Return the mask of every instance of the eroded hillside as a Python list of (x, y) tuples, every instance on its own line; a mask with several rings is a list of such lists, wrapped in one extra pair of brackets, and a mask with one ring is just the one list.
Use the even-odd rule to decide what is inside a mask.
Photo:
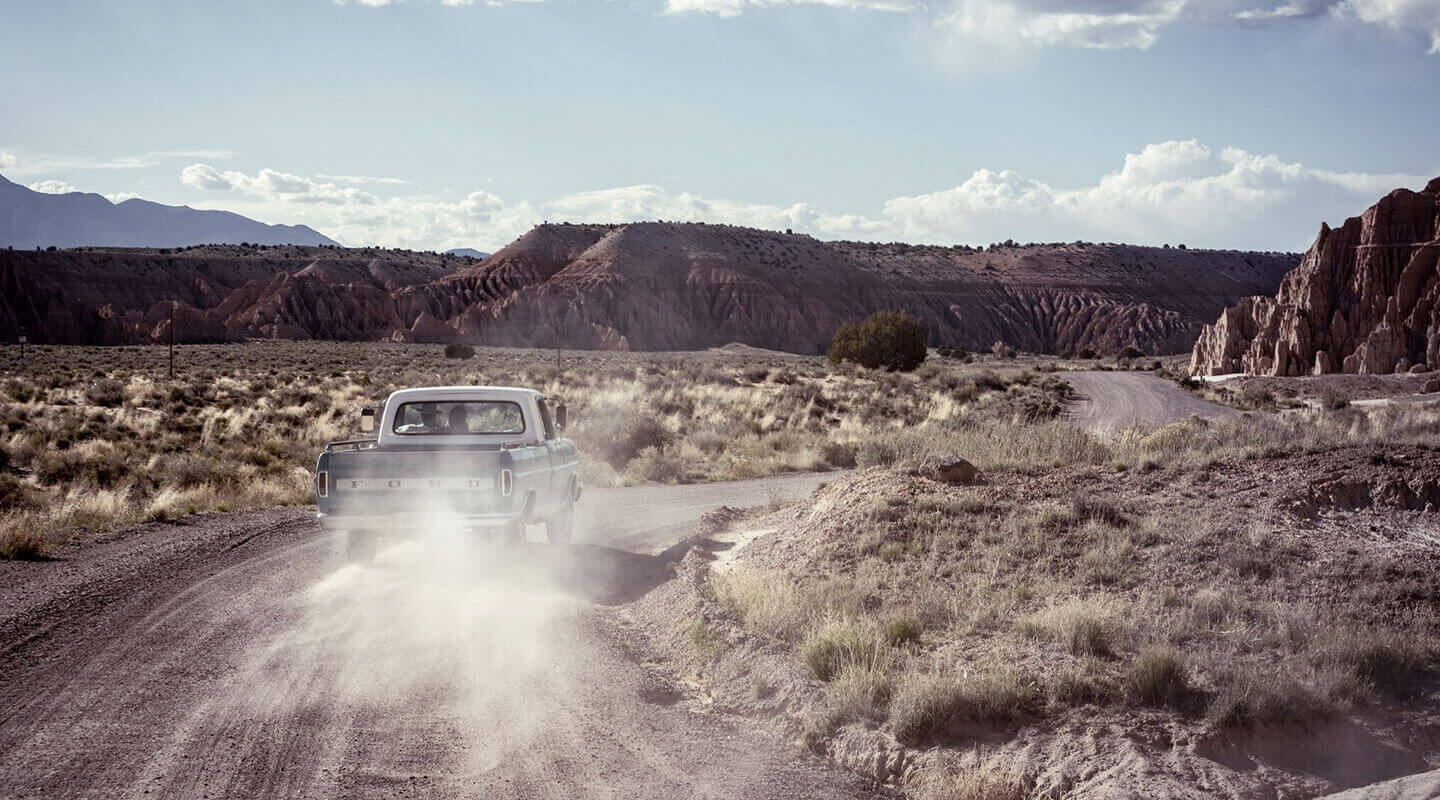
[(483, 261), (405, 251), (320, 248), (198, 248), (172, 253), (149, 250), (94, 250), (0, 253), (0, 284), (8, 288), (0, 314), (0, 334), (26, 327), (39, 342), (104, 344), (145, 342), (162, 335), (172, 299), (179, 303), (182, 339), (225, 340), (254, 337), (446, 342), (601, 349), (696, 349), (734, 342), (797, 352), (822, 352), (839, 323), (882, 309), (907, 310), (925, 323), (931, 344), (981, 349), (999, 342), (1018, 349), (1046, 353), (1113, 352), (1131, 344), (1150, 354), (1188, 350), (1204, 323), (1244, 296), (1272, 292), (1297, 259), (1291, 255), (1082, 243), (978, 248), (822, 241), (803, 235), (706, 224), (638, 223), (623, 225), (541, 225)]

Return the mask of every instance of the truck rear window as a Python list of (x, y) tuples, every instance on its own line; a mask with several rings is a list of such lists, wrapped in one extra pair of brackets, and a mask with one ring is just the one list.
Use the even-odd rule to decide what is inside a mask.
[(525, 432), (524, 416), (518, 403), (508, 401), (452, 401), (448, 402), (416, 402), (402, 404), (396, 412), (392, 430), (398, 435), (457, 435), (474, 434), (485, 435), (520, 434)]

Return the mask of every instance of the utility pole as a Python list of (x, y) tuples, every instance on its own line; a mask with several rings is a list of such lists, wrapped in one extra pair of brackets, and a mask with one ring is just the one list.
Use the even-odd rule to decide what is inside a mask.
[(558, 380), (561, 368), (561, 359), (562, 327), (560, 314), (558, 306), (552, 306), (550, 319), (555, 339), (555, 374)]
[(170, 308), (168, 331), (168, 348), (169, 352), (168, 359), (168, 376), (172, 381), (174, 377), (174, 355), (175, 333), (175, 301), (172, 300)]

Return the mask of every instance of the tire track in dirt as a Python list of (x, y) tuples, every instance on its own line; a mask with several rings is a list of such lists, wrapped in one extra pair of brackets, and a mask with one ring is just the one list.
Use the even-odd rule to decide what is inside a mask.
[[(561, 552), (536, 543), (510, 551), (430, 551), (414, 542), (390, 546), (369, 570), (342, 564), (337, 541), (322, 533), (302, 508), (202, 517), (183, 525), (153, 525), (62, 552), (51, 562), (0, 566), (0, 798), (125, 798), (610, 797), (870, 797), (862, 781), (801, 754), (754, 723), (732, 720), (648, 691), (654, 681), (607, 604), (636, 596), (669, 576), (660, 559), (647, 553), (718, 502), (762, 502), (771, 492), (763, 481), (712, 489), (649, 487), (631, 504), (621, 489), (586, 500), (606, 504), (591, 517), (590, 542)], [(823, 475), (782, 482), (796, 496)], [(640, 552), (626, 552), (601, 543), (627, 539)]]

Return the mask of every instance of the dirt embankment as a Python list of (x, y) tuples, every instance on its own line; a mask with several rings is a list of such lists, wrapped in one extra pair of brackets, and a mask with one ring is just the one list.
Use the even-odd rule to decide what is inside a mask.
[(995, 473), (974, 486), (952, 486), (900, 471), (870, 470), (836, 480), (790, 511), (743, 519), (704, 540), (678, 563), (678, 576), (627, 609), (694, 694), (718, 709), (771, 722), (793, 739), (866, 776), (928, 798), (938, 774), (951, 790), (987, 779), (1010, 796), (1307, 798), (1432, 769), (1440, 760), (1440, 624), (1440, 535), (1440, 453), (1427, 448), (1351, 449), (1217, 464), (1198, 470), (1117, 471), (1098, 468), (1055, 468), (1033, 474)]

